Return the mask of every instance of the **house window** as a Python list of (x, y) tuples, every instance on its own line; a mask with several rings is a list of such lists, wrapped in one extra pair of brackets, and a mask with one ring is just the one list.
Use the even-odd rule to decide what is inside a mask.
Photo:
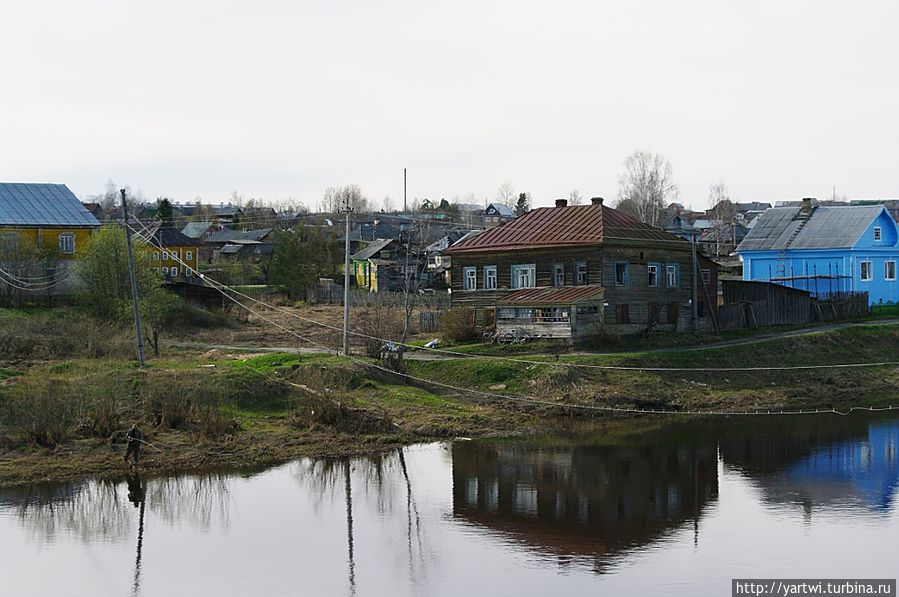
[(162, 269), (162, 273), (165, 277), (166, 276), (169, 274), (169, 268), (166, 266), (164, 266), (160, 269)]
[(648, 280), (648, 286), (652, 287), (656, 287), (659, 285), (658, 270), (658, 264), (650, 264), (647, 266)]
[(873, 277), (872, 274), (872, 261), (860, 261), (860, 281), (871, 281)]
[(896, 261), (885, 261), (885, 280), (896, 280)]
[(534, 309), (529, 307), (523, 308), (517, 308), (516, 313), (517, 319), (522, 320), (528, 321), (533, 319), (534, 315)]
[(175, 250), (171, 250), (170, 253), (172, 260), (177, 260), (179, 256), (179, 252), (176, 248)]
[(615, 264), (615, 284), (620, 286), (624, 286), (628, 284), (629, 275), (628, 274), (628, 263), (624, 262), (620, 262)]
[(477, 286), (476, 275), (476, 267), (465, 267), (463, 270), (463, 290), (476, 290)]
[(514, 320), (516, 317), (516, 309), (509, 307), (501, 307), (497, 309), (497, 318), (500, 320)]
[(553, 266), (553, 286), (558, 287), (564, 286), (564, 264), (560, 263), (554, 263)]
[(192, 251), (186, 251), (185, 256), (185, 260), (189, 262), (193, 260), (193, 255)]
[(579, 261), (575, 263), (575, 285), (587, 285), (587, 265), (586, 261)]
[(707, 285), (710, 283), (710, 270), (708, 269), (702, 269), (700, 270), (702, 282)]
[(66, 254), (73, 254), (75, 251), (75, 238), (73, 234), (59, 234), (59, 252)]
[(669, 287), (678, 287), (679, 283), (678, 276), (678, 264), (668, 264), (666, 267), (666, 285)]
[(159, 261), (159, 256), (160, 258), (159, 252), (154, 252), (153, 255), (153, 261)]
[(523, 265), (513, 265), (511, 269), (512, 273), (512, 289), (527, 288), (531, 288), (536, 286), (536, 277), (535, 272), (536, 268), (535, 264), (527, 264)]
[(170, 268), (170, 274), (172, 277), (176, 277), (178, 274), (178, 267), (173, 266), (173, 267)]
[(162, 259), (165, 260), (169, 260), (169, 253), (167, 250), (163, 250), (162, 255)]
[(484, 290), (493, 290), (497, 288), (497, 266), (484, 266)]
[(882, 240), (882, 228), (880, 227), (874, 227), (873, 231), (874, 241), (878, 242)]

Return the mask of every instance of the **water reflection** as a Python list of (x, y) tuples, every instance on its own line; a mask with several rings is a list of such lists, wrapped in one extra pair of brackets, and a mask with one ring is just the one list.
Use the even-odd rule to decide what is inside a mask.
[(618, 554), (631, 548), (647, 544), (689, 521), (697, 523), (703, 509), (716, 500), (718, 493), (716, 444), (712, 438), (683, 436), (680, 430), (646, 434), (625, 445), (576, 445), (569, 447), (524, 446), (502, 442), (457, 444), (453, 446), (453, 514), (459, 519), (497, 531), (510, 539), (559, 558), (561, 563), (570, 557), (589, 557), (598, 572)]
[(899, 439), (899, 420), (883, 421), (862, 416), (821, 418), (810, 425), (769, 424), (747, 429), (736, 428), (721, 439), (721, 455), (727, 465), (743, 472), (762, 490), (768, 503), (775, 505), (798, 505), (809, 517), (815, 509), (832, 508), (859, 508), (872, 512), (885, 512), (891, 509), (899, 481), (899, 460), (897, 454)]

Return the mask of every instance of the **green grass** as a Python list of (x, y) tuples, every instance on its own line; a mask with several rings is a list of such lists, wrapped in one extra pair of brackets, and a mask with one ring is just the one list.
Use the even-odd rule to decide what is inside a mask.
[(872, 316), (879, 317), (899, 317), (899, 304), (885, 304), (883, 305), (873, 305), (871, 308)]

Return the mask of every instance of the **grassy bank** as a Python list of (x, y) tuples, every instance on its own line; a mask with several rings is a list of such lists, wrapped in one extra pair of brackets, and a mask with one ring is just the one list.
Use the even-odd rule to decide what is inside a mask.
[[(110, 330), (96, 332), (95, 348), (82, 352), (70, 346), (65, 357), (44, 347), (37, 332), (28, 335), (40, 359), (4, 358), (0, 363), (0, 485), (118, 475), (123, 471), (124, 430), (137, 420), (155, 448), (144, 448), (143, 471), (154, 472), (261, 466), (300, 457), (358, 454), (414, 442), (450, 437), (522, 434), (570, 429), (580, 419), (595, 417), (591, 424), (616, 425), (622, 418), (563, 407), (572, 404), (693, 410), (754, 410), (883, 405), (898, 401), (899, 368), (890, 366), (773, 371), (708, 372), (703, 368), (784, 366), (899, 361), (899, 326), (873, 325), (769, 341), (762, 344), (671, 353), (634, 352), (611, 355), (510, 355), (521, 360), (546, 360), (546, 364), (524, 363), (479, 357), (408, 362), (410, 375), (444, 384), (559, 404), (558, 408), (475, 395), (434, 384), (408, 384), (400, 377), (332, 356), (284, 354), (253, 355), (190, 351), (172, 352), (141, 370), (119, 356), (129, 352)], [(565, 366), (569, 364), (634, 367), (683, 367), (684, 371), (627, 371)], [(0, 350), (33, 348), (14, 343), (12, 334), (0, 335)], [(640, 424), (656, 424), (660, 419), (640, 419)], [(58, 337), (58, 327), (41, 329)]]

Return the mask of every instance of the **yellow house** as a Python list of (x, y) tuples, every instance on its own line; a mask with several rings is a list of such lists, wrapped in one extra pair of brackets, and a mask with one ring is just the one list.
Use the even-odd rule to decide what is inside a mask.
[(7, 248), (16, 247), (21, 243), (27, 243), (40, 248), (55, 250), (61, 259), (72, 259), (85, 251), (91, 234), (100, 227), (100, 223), (64, 184), (25, 183), (0, 183), (0, 244)]
[(195, 276), (198, 268), (198, 253), (199, 243), (172, 227), (166, 226), (159, 228), (153, 235), (149, 243), (152, 253), (153, 266), (167, 279), (172, 279), (181, 277), (188, 278)]

